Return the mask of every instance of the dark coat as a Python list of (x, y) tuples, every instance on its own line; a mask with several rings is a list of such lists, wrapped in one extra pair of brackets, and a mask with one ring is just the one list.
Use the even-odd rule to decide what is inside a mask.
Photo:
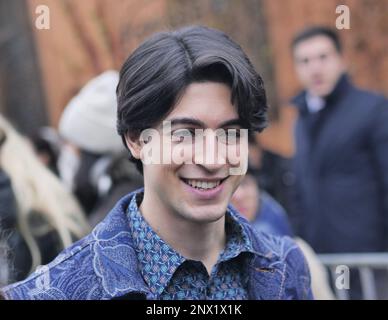
[(296, 150), (293, 169), (295, 174), (294, 198), (291, 218), (297, 233), (319, 253), (384, 251), (388, 249), (388, 104), (386, 99), (382, 96), (358, 89), (350, 83), (348, 76), (342, 76), (333, 92), (326, 99), (326, 107), (315, 114), (310, 113), (307, 108), (304, 91), (292, 100), (299, 110), (299, 117), (296, 123), (295, 132)]

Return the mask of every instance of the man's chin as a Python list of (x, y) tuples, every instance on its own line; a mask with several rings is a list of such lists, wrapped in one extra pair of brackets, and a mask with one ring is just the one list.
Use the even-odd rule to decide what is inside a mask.
[(193, 222), (200, 223), (212, 223), (217, 221), (223, 218), (225, 215), (227, 207), (226, 206), (216, 205), (211, 205), (207, 206), (200, 206), (187, 211), (185, 215), (187, 219)]
[(326, 86), (322, 85), (323, 86), (317, 86), (313, 88), (312, 88), (310, 92), (315, 96), (322, 98), (324, 98), (328, 96), (332, 92), (333, 88), (331, 87)]

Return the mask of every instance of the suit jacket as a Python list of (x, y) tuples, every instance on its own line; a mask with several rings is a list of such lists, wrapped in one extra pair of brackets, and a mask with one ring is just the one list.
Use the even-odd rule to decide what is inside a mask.
[(383, 96), (359, 89), (352, 85), (347, 75), (343, 75), (334, 90), (326, 99), (326, 106), (321, 111), (312, 114), (308, 111), (304, 91), (292, 100), (299, 110), (299, 115), (295, 128), (296, 152), (293, 161), (293, 168), (296, 179), (294, 187), (294, 199), (291, 212), (291, 218), (297, 234), (308, 242), (317, 253), (384, 251), (388, 249), (388, 102)]

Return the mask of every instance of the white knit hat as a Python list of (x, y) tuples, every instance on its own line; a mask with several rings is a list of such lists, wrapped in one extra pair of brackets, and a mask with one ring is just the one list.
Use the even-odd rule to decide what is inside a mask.
[(121, 152), (124, 148), (121, 138), (116, 131), (116, 115), (117, 111), (116, 88), (119, 78), (118, 72), (111, 70), (105, 72), (88, 82), (80, 91), (67, 105), (61, 117), (59, 124), (59, 134), (66, 140), (72, 143), (82, 149), (90, 152), (99, 154), (114, 153)]

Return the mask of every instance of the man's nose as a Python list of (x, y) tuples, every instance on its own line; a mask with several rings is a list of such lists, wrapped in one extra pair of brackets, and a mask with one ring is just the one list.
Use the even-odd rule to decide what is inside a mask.
[(213, 172), (219, 170), (224, 167), (227, 162), (226, 151), (226, 146), (219, 142), (216, 133), (212, 130), (205, 130), (205, 133), (203, 134), (202, 141), (196, 145), (200, 148), (196, 148), (195, 153), (195, 163), (202, 166), (208, 170)]
[(315, 59), (311, 59), (310, 64), (310, 66), (309, 66), (312, 73), (319, 73), (323, 70), (322, 69), (324, 66), (323, 62), (318, 58), (313, 58)]

